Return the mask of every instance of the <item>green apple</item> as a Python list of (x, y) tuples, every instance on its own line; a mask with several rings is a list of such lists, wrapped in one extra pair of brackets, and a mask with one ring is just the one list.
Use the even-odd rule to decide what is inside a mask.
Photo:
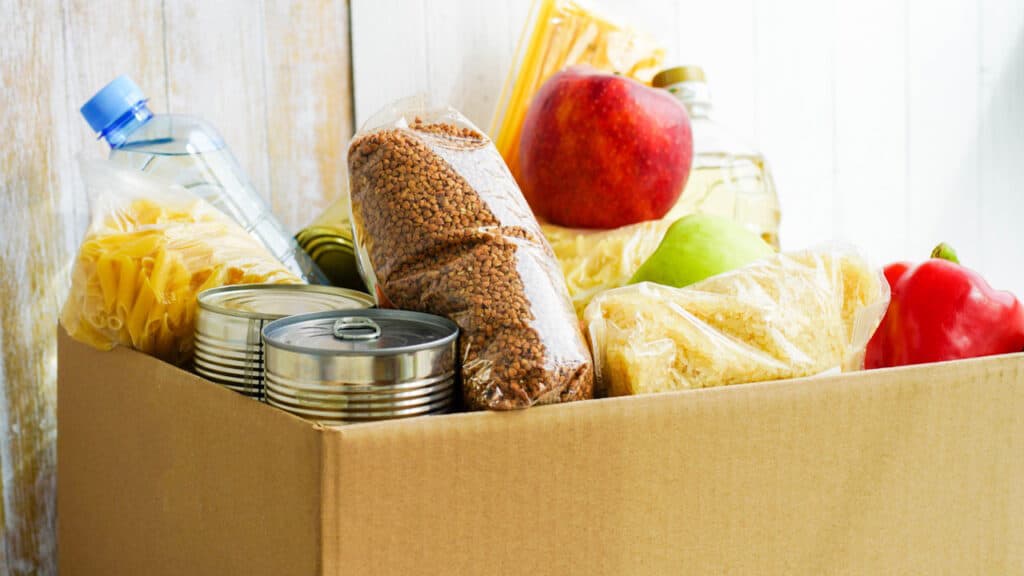
[(629, 283), (648, 281), (674, 287), (683, 287), (721, 273), (745, 266), (756, 260), (772, 255), (775, 250), (760, 237), (734, 221), (725, 217), (702, 214), (691, 214), (676, 221), (669, 228), (655, 252), (640, 267)]

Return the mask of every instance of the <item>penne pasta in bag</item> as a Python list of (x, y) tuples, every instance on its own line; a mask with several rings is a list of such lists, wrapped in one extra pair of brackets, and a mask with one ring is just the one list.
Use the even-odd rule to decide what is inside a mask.
[(84, 161), (81, 168), (93, 202), (93, 220), (73, 265), (71, 290), (61, 313), (61, 323), (72, 337), (103, 350), (121, 344), (181, 365), (191, 359), (195, 300), (198, 293), (210, 287), (239, 283), (301, 283), (300, 279), (281, 264), (257, 241), (215, 208), (184, 189), (156, 179), (152, 176), (103, 161)]

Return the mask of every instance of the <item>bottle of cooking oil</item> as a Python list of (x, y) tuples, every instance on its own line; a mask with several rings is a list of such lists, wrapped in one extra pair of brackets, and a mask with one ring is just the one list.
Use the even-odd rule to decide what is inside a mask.
[(703, 70), (696, 66), (682, 66), (663, 70), (652, 79), (652, 86), (666, 89), (677, 97), (686, 107), (691, 120), (694, 148), (692, 168), (684, 191), (677, 203), (665, 218), (673, 220), (694, 212), (708, 213), (730, 217), (762, 236), (770, 244), (779, 248), (778, 232), (780, 217), (778, 201), (773, 181), (764, 158), (759, 152), (745, 144), (711, 118), (712, 105)]
[(310, 283), (327, 284), (327, 279), (313, 261), (284, 230), (265, 201), (257, 193), (217, 131), (209, 124), (198, 118), (181, 115), (156, 115), (147, 107), (147, 99), (139, 87), (128, 76), (120, 76), (103, 88), (80, 109), (88, 124), (110, 145), (110, 160), (165, 178), (185, 187), (229, 216), (259, 241), (288, 268)]

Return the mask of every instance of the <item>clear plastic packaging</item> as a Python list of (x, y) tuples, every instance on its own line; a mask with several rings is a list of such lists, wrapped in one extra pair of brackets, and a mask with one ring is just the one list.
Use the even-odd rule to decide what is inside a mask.
[(520, 132), (526, 111), (536, 92), (547, 79), (564, 68), (573, 65), (588, 65), (600, 71), (617, 73), (647, 84), (661, 68), (666, 52), (652, 37), (617, 23), (598, 13), (584, 0), (534, 0), (528, 20), (518, 44), (515, 61), (504, 83), (490, 131), (497, 147), (514, 175), (518, 174), (518, 159)]
[(595, 297), (585, 312), (601, 390), (611, 395), (639, 394), (808, 376), (832, 370), (856, 370), (862, 366), (865, 347), (888, 307), (889, 291), (883, 275), (852, 250), (837, 248), (776, 255), (740, 269), (722, 274), (685, 288), (676, 289), (646, 282), (608, 291)]
[(92, 129), (111, 145), (110, 160), (180, 185), (220, 210), (258, 240), (289, 269), (309, 282), (326, 285), (327, 280), (312, 260), (284, 230), (263, 198), (257, 193), (216, 129), (207, 122), (195, 117), (176, 114), (152, 114), (143, 91), (128, 77), (123, 75), (110, 82), (81, 107), (81, 112)]
[(574, 308), (581, 319), (586, 307), (594, 296), (606, 290), (626, 285), (640, 267), (656, 250), (673, 221), (669, 218), (639, 223), (609, 230), (578, 229), (561, 227), (550, 224), (542, 224), (542, 229), (560, 263)]
[(525, 200), (494, 145), (460, 114), (452, 109), (427, 110), (419, 100), (405, 100), (371, 119), (350, 145), (348, 159), (353, 225), (362, 276), (380, 306), (432, 313), (451, 318), (460, 328), (461, 377), (465, 400), (470, 409), (514, 409), (537, 405), (592, 397), (593, 365), (557, 262)]
[(182, 187), (109, 161), (82, 161), (82, 173), (91, 198), (93, 219), (74, 264), (70, 293), (61, 313), (61, 323), (72, 337), (102, 350), (122, 344), (179, 365), (191, 359), (196, 297), (201, 290), (222, 285), (246, 283), (301, 283), (300, 279), (276, 259), (259, 241), (214, 207)]

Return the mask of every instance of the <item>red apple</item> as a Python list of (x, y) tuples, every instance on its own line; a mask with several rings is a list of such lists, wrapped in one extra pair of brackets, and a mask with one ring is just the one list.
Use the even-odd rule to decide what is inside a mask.
[(665, 90), (652, 88), (631, 79), (580, 67), (572, 67), (557, 73), (540, 88), (528, 109), (521, 132), (518, 181), (531, 207), (541, 219), (563, 226), (590, 228), (613, 228), (642, 221), (661, 218), (674, 206), (688, 178), (692, 159), (692, 137), (689, 119), (683, 104)]

